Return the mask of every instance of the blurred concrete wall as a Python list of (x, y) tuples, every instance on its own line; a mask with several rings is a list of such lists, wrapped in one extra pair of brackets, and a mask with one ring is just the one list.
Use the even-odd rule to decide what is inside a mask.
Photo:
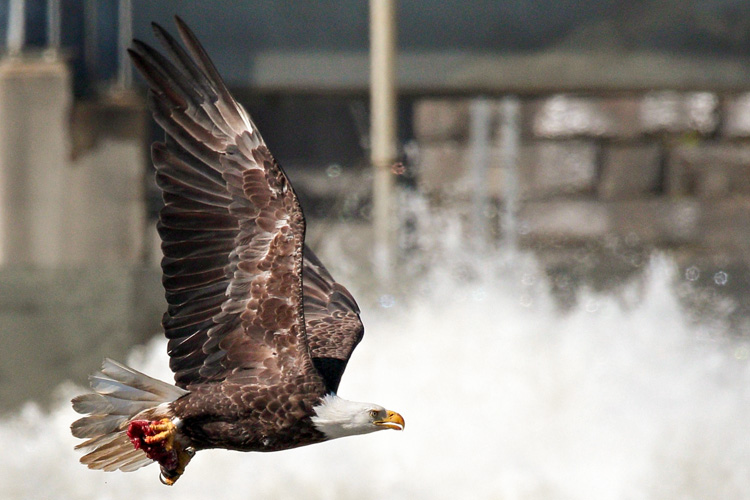
[[(521, 99), (518, 123), (519, 152), (516, 164), (518, 183), (517, 193), (509, 193), (508, 174), (501, 161), (500, 136), (504, 133), (499, 101), (492, 101), (493, 113), (489, 163), (486, 173), (486, 190), (490, 200), (501, 211), (508, 196), (518, 196), (517, 228), (521, 242), (559, 241), (574, 244), (618, 238), (648, 246), (667, 247), (678, 245), (711, 254), (750, 262), (750, 131), (750, 93), (647, 91), (624, 94), (555, 94)], [(420, 147), (418, 180), (421, 190), (438, 203), (454, 202), (459, 206), (470, 207), (476, 183), (471, 161), (470, 116), (471, 99), (432, 99), (423, 99), (415, 106), (414, 129)], [(497, 232), (505, 231), (495, 222)]]
[(104, 355), (123, 361), (133, 345), (144, 342), (158, 332), (160, 317), (166, 307), (160, 281), (160, 273), (155, 270), (127, 265), (91, 265), (40, 269), (14, 266), (0, 268), (0, 352), (5, 353), (0, 369), (0, 413), (12, 411), (14, 407), (29, 399), (49, 401), (51, 391), (60, 381), (73, 380), (83, 385), (87, 376), (99, 367)]
[(146, 261), (146, 216), (144, 179), (147, 157), (146, 116), (142, 98), (125, 93), (110, 93), (95, 101), (73, 102), (70, 73), (63, 62), (38, 58), (0, 60), (0, 351), (10, 354), (0, 369), (0, 397), (7, 410), (29, 397), (48, 397), (50, 381), (72, 378), (82, 383), (104, 354), (121, 358), (135, 342), (140, 342), (159, 331), (159, 321), (165, 307), (158, 268)]
[(63, 257), (63, 229), (66, 175), (69, 168), (69, 135), (68, 118), (72, 101), (70, 74), (63, 63), (38, 60), (25, 61), (20, 59), (8, 58), (0, 61), (0, 263), (36, 264), (46, 266), (58, 264)]
[(0, 266), (26, 265), (48, 267), (98, 263), (138, 263), (143, 253), (145, 222), (144, 193), (144, 166), (146, 159), (146, 116), (141, 99), (127, 94), (109, 96), (95, 102), (73, 103), (70, 74), (63, 62), (41, 59), (7, 59), (0, 62)]
[(85, 264), (91, 261), (118, 265), (142, 263), (148, 252), (145, 239), (146, 225), (145, 175), (148, 158), (147, 117), (142, 97), (136, 94), (122, 93), (95, 101), (77, 103), (73, 110), (69, 128), (73, 137), (69, 168), (66, 173), (65, 197), (63, 210), (66, 215), (64, 230), (64, 262), (68, 264)]

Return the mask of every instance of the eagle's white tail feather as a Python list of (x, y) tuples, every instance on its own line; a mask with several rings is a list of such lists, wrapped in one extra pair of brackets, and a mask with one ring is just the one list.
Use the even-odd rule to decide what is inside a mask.
[(72, 435), (87, 440), (75, 447), (85, 453), (80, 461), (92, 469), (132, 471), (153, 462), (140, 450), (136, 450), (127, 435), (128, 424), (136, 417), (159, 418), (167, 416), (167, 404), (186, 394), (186, 390), (153, 378), (109, 359), (105, 359), (100, 373), (90, 376), (91, 388), (96, 392), (79, 396), (72, 400), (74, 410), (86, 416), (74, 422), (71, 426)]

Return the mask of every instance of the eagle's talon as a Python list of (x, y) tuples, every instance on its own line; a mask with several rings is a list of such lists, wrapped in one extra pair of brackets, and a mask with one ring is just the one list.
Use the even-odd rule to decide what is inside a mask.
[(171, 419), (165, 418), (158, 421), (138, 420), (131, 421), (128, 428), (127, 434), (136, 449), (142, 449), (148, 457), (160, 464), (165, 484), (172, 484), (179, 478), (192, 455), (184, 451), (181, 446), (177, 445), (175, 439), (177, 428)]
[(169, 419), (163, 419), (160, 423), (156, 423), (149, 426), (149, 428), (152, 432), (157, 430), (157, 433), (153, 435), (147, 435), (142, 438), (148, 444), (154, 444), (159, 442), (163, 442), (163, 446), (166, 451), (170, 451), (173, 446), (176, 427)]
[(159, 479), (161, 483), (168, 486), (172, 486), (181, 476), (183, 472), (170, 471), (166, 471), (163, 467), (159, 475)]
[(162, 483), (169, 486), (173, 485), (181, 476), (184, 472), (185, 468), (195, 454), (195, 450), (191, 447), (181, 448), (178, 443), (174, 455), (176, 458), (176, 464), (169, 464), (173, 466), (169, 468), (160, 462), (161, 470), (159, 477)]
[[(163, 443), (163, 448), (168, 451), (172, 449), (176, 430), (175, 424), (169, 419), (166, 418), (161, 420), (152, 422), (149, 421), (137, 420), (131, 422), (128, 429), (128, 436), (133, 444), (137, 448), (142, 448), (148, 453), (149, 449), (154, 445), (158, 443)], [(147, 445), (151, 446), (144, 446), (144, 442)]]

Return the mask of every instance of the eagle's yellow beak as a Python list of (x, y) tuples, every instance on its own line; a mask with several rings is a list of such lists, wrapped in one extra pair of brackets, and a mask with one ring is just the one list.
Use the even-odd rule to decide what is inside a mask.
[(391, 429), (399, 430), (403, 430), (405, 426), (405, 422), (403, 418), (399, 413), (392, 411), (387, 411), (387, 415), (386, 418), (374, 422), (374, 424), (380, 426)]

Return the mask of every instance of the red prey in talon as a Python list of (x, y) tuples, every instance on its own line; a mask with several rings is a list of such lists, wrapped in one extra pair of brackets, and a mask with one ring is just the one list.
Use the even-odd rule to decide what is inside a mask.
[(143, 420), (134, 420), (129, 423), (127, 435), (133, 445), (137, 449), (141, 449), (146, 453), (147, 457), (159, 463), (161, 470), (160, 478), (165, 485), (172, 485), (184, 472), (185, 468), (194, 454), (193, 448), (184, 446), (176, 437), (177, 433), (177, 427), (168, 417), (157, 421)]
[(174, 446), (174, 424), (168, 419), (163, 419), (159, 421), (137, 420), (130, 422), (127, 432), (128, 437), (136, 449), (142, 449), (150, 459), (156, 461), (164, 468), (171, 470), (175, 469), (178, 464), (178, 456)]

